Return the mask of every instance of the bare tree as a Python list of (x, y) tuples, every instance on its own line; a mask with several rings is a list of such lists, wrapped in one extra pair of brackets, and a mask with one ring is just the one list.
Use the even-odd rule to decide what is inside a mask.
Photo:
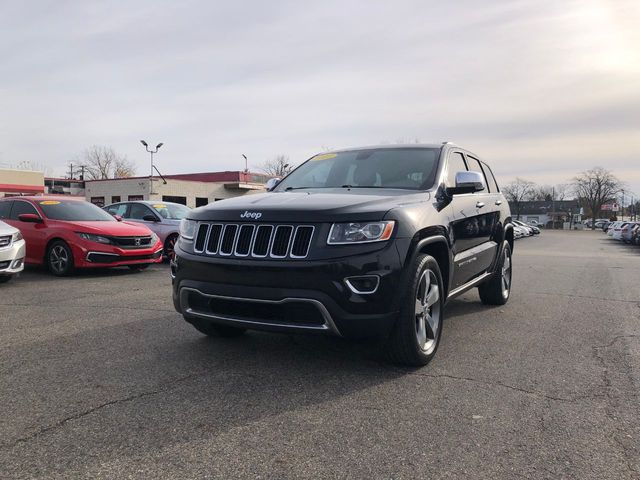
[(259, 170), (270, 176), (282, 178), (286, 175), (293, 169), (293, 165), (290, 164), (290, 161), (288, 156), (281, 154), (272, 159), (265, 162), (259, 166)]
[(24, 170), (39, 171), (43, 172), (45, 176), (52, 176), (52, 169), (41, 162), (30, 160), (22, 160), (15, 165), (15, 168), (19, 170)]
[(85, 150), (76, 161), (85, 166), (85, 180), (95, 180), (113, 178), (121, 178), (130, 177), (135, 174), (135, 165), (124, 156), (119, 154), (112, 147), (93, 145)]
[(515, 207), (516, 211), (517, 219), (519, 219), (522, 203), (523, 202), (531, 198), (535, 190), (536, 184), (533, 182), (517, 177), (515, 180), (502, 187), (502, 191), (508, 201)]
[(534, 189), (530, 196), (529, 200), (541, 201), (545, 201), (549, 202), (554, 200), (559, 201), (563, 201), (566, 197), (568, 193), (569, 189), (567, 184), (558, 184), (554, 186), (548, 185), (542, 185)]
[[(589, 207), (594, 220), (601, 210), (603, 205), (610, 201), (614, 201), (624, 184), (609, 171), (601, 167), (594, 167), (594, 168), (584, 172), (574, 178), (572, 183), (573, 191), (581, 202)], [(593, 231), (595, 228), (595, 220), (590, 224)]]

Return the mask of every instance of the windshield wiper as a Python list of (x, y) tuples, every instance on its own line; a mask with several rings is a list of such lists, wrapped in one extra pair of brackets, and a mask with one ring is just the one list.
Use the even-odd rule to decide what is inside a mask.
[(310, 187), (302, 186), (296, 187), (290, 186), (283, 189), (286, 191), (296, 190), (301, 189), (313, 188), (315, 187)]

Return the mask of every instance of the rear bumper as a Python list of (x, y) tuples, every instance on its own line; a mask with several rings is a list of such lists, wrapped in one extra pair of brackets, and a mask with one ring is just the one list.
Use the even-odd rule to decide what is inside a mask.
[(20, 241), (14, 242), (7, 247), (0, 249), (0, 275), (6, 276), (7, 275), (13, 275), (20, 272), (24, 269), (24, 262), (26, 251), (26, 244), (24, 240), (18, 240)]
[[(388, 335), (398, 314), (398, 298), (401, 294), (401, 271), (398, 253), (393, 247), (379, 252), (330, 261), (294, 261), (205, 259), (177, 250), (176, 260), (172, 262), (173, 298), (175, 308), (189, 321), (196, 318), (214, 323), (267, 331), (320, 333), (354, 337), (378, 337)], [(348, 277), (374, 275), (380, 277), (377, 288), (372, 294), (358, 294), (351, 290), (345, 281)]]

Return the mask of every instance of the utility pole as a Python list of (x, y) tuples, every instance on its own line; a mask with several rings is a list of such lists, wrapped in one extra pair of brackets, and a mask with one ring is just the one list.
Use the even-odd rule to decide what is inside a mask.
[(551, 217), (552, 223), (552, 229), (555, 229), (555, 186), (552, 186), (552, 219)]
[(624, 189), (621, 190), (622, 195), (621, 210), (621, 220), (624, 221)]
[(84, 181), (85, 171), (86, 166), (84, 165), (80, 165), (79, 167), (81, 171), (80, 178), (81, 181)]
[(72, 180), (73, 180), (74, 176), (73, 178), (73, 165), (74, 164), (70, 163), (70, 168), (69, 179)]

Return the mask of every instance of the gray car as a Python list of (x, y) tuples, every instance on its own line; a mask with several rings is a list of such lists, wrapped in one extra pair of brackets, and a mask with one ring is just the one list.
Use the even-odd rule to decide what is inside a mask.
[(181, 204), (161, 201), (130, 201), (126, 202), (115, 203), (104, 207), (104, 210), (113, 215), (120, 217), (128, 222), (136, 222), (144, 224), (155, 233), (156, 233), (164, 245), (164, 253), (167, 258), (172, 258), (174, 253), (174, 246), (179, 234), (179, 230), (180, 220), (185, 217), (191, 209)]

